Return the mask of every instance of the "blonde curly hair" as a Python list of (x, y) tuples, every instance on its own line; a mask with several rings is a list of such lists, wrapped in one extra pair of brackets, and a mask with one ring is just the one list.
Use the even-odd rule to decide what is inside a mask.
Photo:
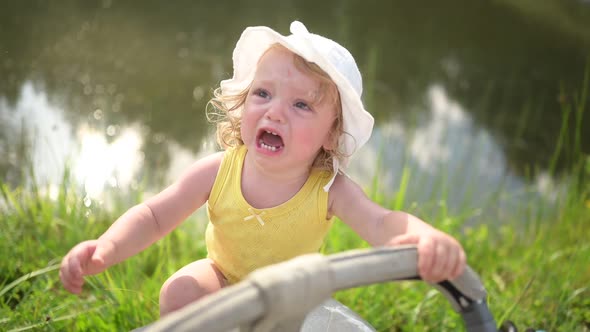
[[(290, 51), (293, 55), (293, 60), (295, 67), (303, 73), (319, 81), (320, 85), (319, 90), (319, 97), (315, 102), (319, 103), (328, 102), (336, 106), (336, 114), (330, 133), (329, 138), (335, 149), (326, 149), (322, 147), (320, 151), (314, 160), (313, 167), (329, 170), (333, 170), (333, 157), (340, 158), (347, 157), (339, 148), (338, 142), (339, 138), (344, 132), (343, 127), (342, 106), (339, 93), (337, 87), (330, 77), (320, 67), (313, 63), (309, 62), (300, 56)], [(241, 119), (243, 107), (251, 87), (249, 84), (248, 87), (236, 95), (223, 95), (220, 87), (216, 88), (213, 93), (213, 97), (209, 102), (207, 106), (207, 117), (210, 122), (216, 123), (216, 138), (219, 145), (224, 149), (231, 147), (235, 147), (244, 144), (241, 135)], [(262, 56), (272, 49), (278, 49), (289, 50), (281, 44), (277, 43), (270, 46)]]

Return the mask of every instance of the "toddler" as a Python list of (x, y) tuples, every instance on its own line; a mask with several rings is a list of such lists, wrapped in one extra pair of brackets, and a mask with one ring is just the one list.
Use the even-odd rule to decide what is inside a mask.
[(79, 243), (63, 259), (59, 274), (64, 286), (71, 293), (80, 293), (86, 275), (95, 274), (138, 253), (170, 232), (199, 207), (206, 203), (209, 220), (205, 235), (208, 256), (181, 268), (163, 284), (160, 294), (160, 314), (165, 315), (225, 286), (238, 282), (255, 269), (319, 250), (335, 215), (373, 246), (417, 245), (419, 257), (418, 270), (423, 279), (430, 282), (452, 279), (461, 274), (466, 264), (465, 252), (455, 239), (407, 213), (388, 210), (370, 200), (359, 186), (342, 172), (350, 156), (370, 138), (374, 119), (364, 108), (361, 100), (362, 84), (361, 76), (352, 55), (337, 42), (309, 32), (301, 22), (292, 22), (290, 36), (284, 36), (266, 27), (249, 27), (244, 31), (233, 52), (234, 77), (221, 82), (210, 104), (217, 122), (217, 138), (224, 150), (197, 161), (172, 185), (150, 199), (129, 209), (100, 238)]

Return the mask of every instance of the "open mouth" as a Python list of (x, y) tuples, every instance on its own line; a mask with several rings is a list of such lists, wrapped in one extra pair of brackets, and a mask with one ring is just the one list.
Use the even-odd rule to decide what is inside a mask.
[(258, 146), (269, 151), (273, 152), (281, 150), (284, 146), (283, 141), (281, 136), (275, 132), (268, 130), (261, 130), (257, 137)]

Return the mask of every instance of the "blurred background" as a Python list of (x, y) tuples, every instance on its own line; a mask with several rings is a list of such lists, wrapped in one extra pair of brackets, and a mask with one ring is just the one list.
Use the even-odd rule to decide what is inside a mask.
[[(563, 126), (590, 128), (590, 118), (587, 114), (580, 122), (564, 120), (564, 108), (574, 100), (574, 93), (589, 90), (584, 80), (590, 60), (590, 0), (537, 0), (361, 1), (352, 0), (218, 1), (41, 1), (26, 0), (3, 2), (0, 18), (0, 178), (13, 186), (35, 182), (51, 191), (63, 181), (65, 169), (84, 192), (89, 204), (106, 204), (105, 192), (142, 188), (147, 192), (158, 192), (198, 157), (218, 149), (212, 135), (214, 127), (206, 121), (205, 107), (219, 81), (232, 76), (231, 52), (245, 26), (266, 25), (286, 35), (291, 21), (300, 20), (313, 32), (332, 38), (348, 48), (355, 57), (364, 77), (364, 104), (377, 120), (371, 141), (353, 158), (350, 172), (362, 185), (391, 198), (405, 181), (411, 181), (405, 193), (410, 202), (436, 202), (443, 199), (450, 209), (489, 214), (501, 221), (503, 214), (525, 213), (526, 206), (550, 204), (561, 188), (558, 176), (567, 163), (567, 155), (556, 156)], [(590, 130), (585, 129), (577, 142), (580, 151), (590, 154)]]

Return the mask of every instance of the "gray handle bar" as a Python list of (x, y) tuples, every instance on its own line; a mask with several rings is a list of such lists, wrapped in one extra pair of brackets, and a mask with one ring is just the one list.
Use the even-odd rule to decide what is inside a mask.
[[(379, 248), (351, 251), (325, 256), (318, 254), (305, 255), (292, 260), (267, 267), (256, 271), (243, 281), (204, 298), (177, 311), (146, 327), (145, 331), (200, 331), (223, 332), (240, 327), (240, 331), (299, 331), (303, 317), (312, 309), (328, 298), (335, 291), (378, 283), (405, 280), (418, 280), (417, 263), (418, 254), (415, 246), (401, 246), (393, 248)], [(462, 275), (453, 280), (444, 281), (433, 286), (443, 293), (452, 306), (462, 317), (467, 332), (497, 332), (497, 326), (486, 304), (486, 292), (477, 275), (471, 268), (467, 267)]]

